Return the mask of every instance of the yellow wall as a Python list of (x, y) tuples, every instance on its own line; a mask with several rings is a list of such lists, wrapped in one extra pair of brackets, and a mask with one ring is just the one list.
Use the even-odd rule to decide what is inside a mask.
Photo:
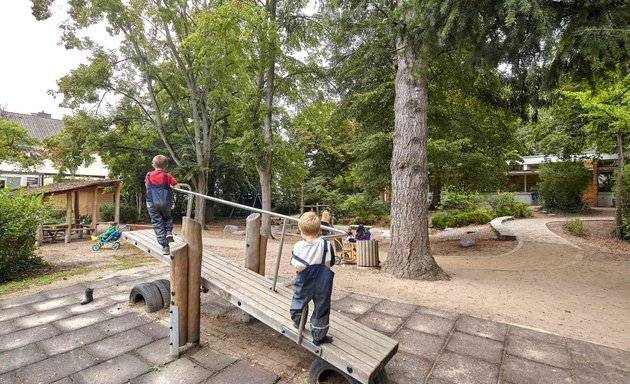
[[(73, 211), (73, 217), (87, 214), (92, 215), (93, 194), (93, 190), (84, 190), (79, 192), (79, 213), (74, 212), (74, 201), (71, 202), (71, 206)], [(53, 206), (65, 209), (67, 207), (66, 194), (64, 191), (53, 195), (48, 196), (48, 200)], [(97, 201), (99, 205), (107, 203), (114, 204), (114, 195), (113, 191), (110, 191), (103, 193), (103, 189), (99, 189)], [(97, 221), (101, 221), (100, 212), (97, 215)], [(73, 200), (76, 192), (71, 192)]]

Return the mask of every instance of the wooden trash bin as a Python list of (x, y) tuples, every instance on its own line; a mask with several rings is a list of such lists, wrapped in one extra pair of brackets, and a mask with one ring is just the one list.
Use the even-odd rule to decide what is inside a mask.
[(358, 240), (356, 243), (357, 267), (376, 268), (380, 265), (378, 244), (378, 240)]

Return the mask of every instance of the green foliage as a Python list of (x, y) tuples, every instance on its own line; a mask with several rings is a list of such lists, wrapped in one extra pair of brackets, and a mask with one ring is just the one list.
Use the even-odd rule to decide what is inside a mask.
[(622, 220), (622, 227), (620, 232), (621, 238), (626, 240), (630, 240), (630, 165), (626, 165), (624, 168), (621, 190), (622, 200), (621, 198)]
[(35, 254), (36, 231), (43, 215), (42, 200), (41, 195), (25, 195), (21, 189), (12, 194), (6, 189), (0, 189), (0, 282), (8, 281), (31, 268), (43, 264), (43, 260)]
[(338, 213), (351, 213), (356, 215), (352, 221), (355, 224), (372, 224), (389, 213), (389, 205), (376, 198), (365, 193), (358, 193), (347, 197), (339, 207)]
[(434, 214), (432, 218), (432, 225), (439, 228), (452, 227), (461, 227), (471, 225), (477, 225), (486, 224), (492, 220), (492, 215), (490, 211), (486, 209), (475, 209), (468, 211), (454, 211), (449, 214), (439, 213)]
[(579, 219), (575, 218), (577, 219), (572, 219), (565, 221), (564, 226), (569, 232), (575, 236), (582, 237), (584, 236), (584, 231), (583, 222)]
[(516, 218), (529, 217), (533, 214), (527, 203), (515, 201), (516, 193), (510, 192), (502, 192), (504, 193), (499, 193), (489, 198), (488, 202), (494, 210), (496, 217), (508, 216), (512, 216)]
[(67, 209), (60, 208), (48, 205), (45, 205), (44, 210), (43, 223), (50, 224), (61, 224), (66, 222)]
[[(138, 213), (135, 207), (128, 204), (121, 204), (120, 211), (120, 224), (127, 223), (135, 223), (138, 219)], [(101, 221), (114, 221), (114, 204), (102, 204), (99, 208), (100, 217)]]
[(23, 166), (30, 166), (36, 164), (39, 156), (31, 147), (38, 142), (29, 136), (27, 130), (19, 124), (12, 121), (4, 120), (0, 117), (0, 161), (19, 164)]
[(461, 192), (454, 189), (450, 189), (443, 192), (444, 196), (438, 208), (439, 210), (446, 211), (452, 211), (456, 210), (461, 211), (470, 211), (475, 209), (483, 200), (481, 196), (477, 193), (471, 193)]
[(569, 162), (547, 163), (540, 166), (540, 175), (541, 183), (539, 194), (544, 209), (553, 212), (575, 212), (583, 210), (586, 206), (582, 198), (582, 194), (586, 188), (591, 178), (590, 173), (581, 162)]

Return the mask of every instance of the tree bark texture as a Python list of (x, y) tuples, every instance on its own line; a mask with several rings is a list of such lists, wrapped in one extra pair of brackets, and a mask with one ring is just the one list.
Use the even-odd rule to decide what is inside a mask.
[(391, 166), (392, 178), (391, 229), (391, 247), (387, 259), (383, 265), (383, 270), (398, 277), (423, 280), (435, 280), (448, 279), (449, 277), (436, 263), (430, 252), (427, 207), (428, 184), (427, 163), (427, 126), (428, 82), (424, 80), (417, 80), (412, 77), (414, 65), (418, 65), (411, 49), (406, 47), (406, 41), (399, 39), (397, 46), (398, 50), (398, 67), (395, 82), (395, 128), (393, 142), (393, 153)]
[(623, 235), (622, 231), (623, 221), (623, 215), (622, 208), (623, 210), (622, 193), (623, 178), (624, 168), (624, 162), (623, 139), (622, 132), (620, 129), (617, 133), (618, 167), (616, 185), (615, 195), (616, 221), (616, 234), (619, 239)]

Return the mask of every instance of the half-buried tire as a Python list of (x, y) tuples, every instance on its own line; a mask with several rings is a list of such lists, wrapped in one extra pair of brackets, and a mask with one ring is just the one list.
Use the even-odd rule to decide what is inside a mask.
[(165, 279), (158, 279), (160, 280), (153, 281), (152, 284), (156, 286), (159, 289), (161, 296), (163, 304), (163, 307), (166, 308), (170, 307), (171, 296), (170, 292), (170, 284), (169, 280)]
[(129, 301), (131, 305), (142, 301), (146, 304), (146, 312), (150, 313), (155, 312), (163, 308), (163, 302), (162, 297), (160, 291), (157, 286), (151, 283), (142, 283), (133, 287), (130, 293)]

